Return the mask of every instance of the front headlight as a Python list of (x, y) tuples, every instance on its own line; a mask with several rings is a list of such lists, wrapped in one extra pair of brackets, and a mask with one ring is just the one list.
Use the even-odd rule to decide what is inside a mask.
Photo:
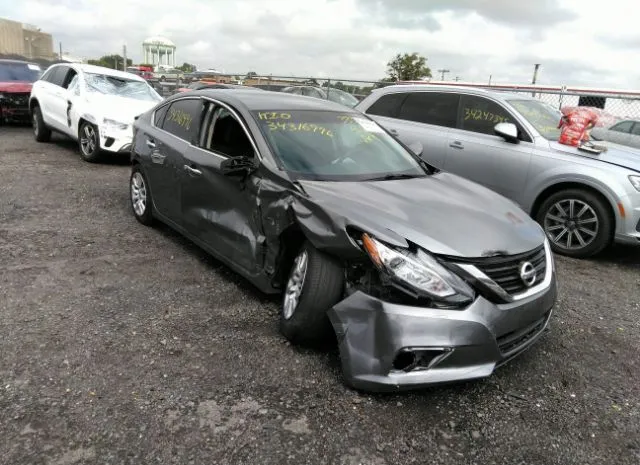
[(640, 176), (635, 175), (631, 175), (630, 177), (629, 175), (629, 180), (636, 190), (640, 192)]
[(125, 123), (112, 119), (104, 118), (103, 121), (105, 128), (109, 129), (122, 130), (126, 130), (129, 126), (129, 124)]
[(408, 287), (413, 291), (420, 294), (424, 294), (433, 299), (445, 302), (459, 304), (473, 301), (475, 295), (473, 289), (465, 282), (438, 263), (433, 257), (419, 248), (415, 253), (407, 251), (397, 251), (383, 244), (365, 233), (362, 238), (364, 248), (376, 267), (381, 271)]

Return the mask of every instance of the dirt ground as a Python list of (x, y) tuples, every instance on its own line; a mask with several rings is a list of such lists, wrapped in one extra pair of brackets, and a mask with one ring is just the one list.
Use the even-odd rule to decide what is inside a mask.
[(486, 380), (402, 394), (365, 396), (343, 386), (336, 354), (300, 350), (286, 343), (277, 330), (277, 301), (259, 293), (238, 276), (166, 227), (146, 228), (135, 221), (128, 204), (128, 158), (118, 158), (96, 165), (81, 162), (75, 144), (58, 136), (51, 144), (35, 143), (29, 128), (0, 127), (0, 464), (286, 464), (558, 464), (640, 464), (640, 248), (616, 248), (597, 260), (581, 261), (558, 258), (560, 295), (548, 334), (534, 347)]

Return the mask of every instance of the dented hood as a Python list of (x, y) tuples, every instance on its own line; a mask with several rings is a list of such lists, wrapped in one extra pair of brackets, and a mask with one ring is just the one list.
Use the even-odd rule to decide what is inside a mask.
[(543, 244), (544, 234), (541, 228), (523, 211), (511, 201), (477, 184), (447, 173), (439, 173), (428, 177), (399, 180), (352, 182), (332, 182), (300, 181), (310, 200), (342, 226), (354, 226), (396, 244), (400, 238), (410, 241), (435, 254), (466, 257), (480, 257), (499, 253), (516, 254), (529, 251)]

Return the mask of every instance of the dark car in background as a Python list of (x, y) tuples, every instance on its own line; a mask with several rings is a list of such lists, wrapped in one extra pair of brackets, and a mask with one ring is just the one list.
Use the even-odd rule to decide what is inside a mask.
[(237, 84), (224, 83), (201, 81), (193, 82), (187, 86), (176, 89), (176, 93), (186, 92), (191, 90), (214, 89), (241, 89), (258, 90), (262, 90), (255, 87), (239, 85)]
[(0, 122), (30, 122), (29, 103), (29, 98), (31, 91), (33, 82), (37, 81), (42, 74), (42, 70), (38, 64), (15, 60), (0, 59)]
[(283, 89), (282, 92), (297, 95), (307, 96), (331, 101), (353, 108), (360, 102), (355, 96), (337, 88), (322, 88), (314, 86), (300, 86), (290, 86)]
[(418, 157), (422, 146), (405, 146), (365, 115), (333, 102), (278, 93), (208, 89), (174, 95), (135, 121), (129, 193), (133, 215), (145, 226), (160, 219), (247, 278), (263, 292), (283, 294), (280, 316), (280, 331), (294, 343), (317, 344), (336, 333), (346, 382), (359, 389), (396, 390), (489, 376), (496, 368), (530, 347), (545, 332), (556, 296), (554, 261), (543, 229), (511, 201), (479, 185), (455, 175), (436, 171)]

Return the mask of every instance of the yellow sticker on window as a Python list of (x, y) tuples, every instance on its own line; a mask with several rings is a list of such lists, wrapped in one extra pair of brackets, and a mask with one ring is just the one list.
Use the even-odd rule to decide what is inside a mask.
[(466, 121), (484, 121), (495, 124), (509, 121), (508, 117), (492, 113), (492, 112), (481, 110), (482, 109), (465, 108), (464, 111), (465, 114), (464, 119)]
[(186, 130), (189, 130), (192, 122), (192, 116), (186, 112), (172, 107), (169, 112), (169, 116), (168, 121), (173, 122), (182, 127)]

